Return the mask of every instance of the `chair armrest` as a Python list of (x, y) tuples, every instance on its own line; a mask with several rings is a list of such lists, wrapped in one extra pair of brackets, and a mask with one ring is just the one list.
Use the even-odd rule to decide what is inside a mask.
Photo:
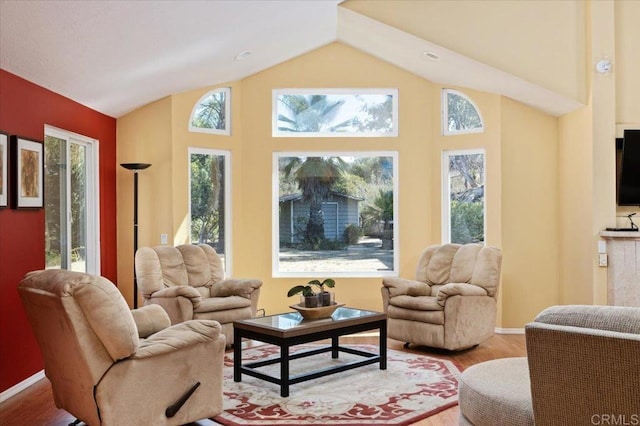
[(167, 353), (174, 352), (186, 347), (216, 340), (221, 337), (221, 326), (218, 321), (208, 320), (190, 320), (185, 322), (171, 326), (152, 335), (141, 342), (137, 350), (131, 358), (134, 359), (141, 359), (159, 356)]
[(164, 298), (171, 298), (184, 297), (191, 300), (194, 306), (194, 309), (198, 307), (201, 303), (202, 297), (198, 291), (194, 287), (186, 286), (174, 286), (170, 287), (166, 287), (150, 295), (149, 300), (153, 302), (153, 299)]
[(383, 279), (383, 286), (389, 289), (390, 298), (401, 295), (416, 296), (431, 296), (431, 287), (424, 282), (393, 277)]
[(261, 280), (255, 279), (226, 279), (214, 283), (210, 288), (211, 297), (241, 296), (250, 299), (253, 292), (261, 287), (263, 283)]
[(487, 292), (484, 288), (472, 284), (460, 283), (450, 283), (441, 287), (438, 291), (436, 295), (436, 300), (439, 305), (444, 307), (448, 297), (457, 295), (464, 296), (488, 296)]
[(140, 338), (145, 338), (159, 331), (171, 326), (171, 322), (169, 317), (165, 310), (160, 305), (148, 305), (131, 311), (138, 330), (138, 334)]

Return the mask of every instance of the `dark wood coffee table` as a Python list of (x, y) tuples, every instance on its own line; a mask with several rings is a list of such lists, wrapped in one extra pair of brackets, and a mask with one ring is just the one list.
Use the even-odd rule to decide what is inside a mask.
[[(279, 385), (281, 389), (280, 394), (284, 397), (289, 396), (290, 385), (359, 367), (379, 362), (381, 370), (386, 370), (387, 365), (386, 327), (387, 319), (386, 314), (382, 313), (345, 307), (341, 307), (336, 310), (330, 318), (311, 320), (304, 320), (299, 313), (294, 312), (238, 321), (234, 321), (234, 382), (240, 382), (242, 373)], [(290, 360), (331, 351), (332, 358), (339, 358), (339, 351), (364, 357), (364, 359), (293, 376), (289, 372), (289, 364)], [(242, 364), (242, 338), (273, 344), (280, 347), (280, 356), (261, 361)], [(338, 337), (374, 329), (379, 329), (379, 353), (377, 354), (340, 346)], [(292, 354), (288, 353), (292, 346), (331, 338), (331, 344), (320, 348)], [(260, 367), (280, 363), (280, 377), (271, 376), (255, 370)]]

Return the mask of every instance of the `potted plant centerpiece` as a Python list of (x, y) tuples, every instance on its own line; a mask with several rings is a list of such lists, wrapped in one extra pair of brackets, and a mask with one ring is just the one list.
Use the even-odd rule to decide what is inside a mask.
[[(325, 290), (325, 286), (328, 288), (335, 288), (335, 280), (328, 278), (322, 281), (316, 280), (318, 279), (311, 280), (305, 285), (298, 285), (293, 287), (288, 291), (287, 296), (290, 297), (295, 295), (301, 293), (304, 299), (304, 304), (307, 308), (331, 305), (331, 293)], [(312, 285), (318, 287), (319, 289), (318, 293), (313, 291)]]

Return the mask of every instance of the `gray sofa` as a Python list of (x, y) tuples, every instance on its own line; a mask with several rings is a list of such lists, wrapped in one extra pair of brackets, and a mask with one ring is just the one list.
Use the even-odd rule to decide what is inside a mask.
[(551, 307), (543, 311), (525, 328), (528, 357), (499, 359), (477, 364), (464, 371), (460, 378), (459, 391), (460, 425), (489, 426), (520, 426), (533, 425), (540, 426), (610, 424), (640, 424), (640, 308), (605, 306), (564, 305)]

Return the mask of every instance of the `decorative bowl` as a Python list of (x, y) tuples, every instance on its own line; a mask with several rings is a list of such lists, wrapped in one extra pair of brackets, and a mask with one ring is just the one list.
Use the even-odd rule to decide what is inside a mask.
[(289, 307), (297, 311), (301, 314), (303, 318), (308, 320), (315, 319), (327, 318), (331, 316), (336, 309), (340, 307), (345, 306), (345, 304), (339, 304), (335, 303), (328, 306), (324, 306), (312, 308), (308, 308), (303, 306), (299, 304), (293, 305)]

